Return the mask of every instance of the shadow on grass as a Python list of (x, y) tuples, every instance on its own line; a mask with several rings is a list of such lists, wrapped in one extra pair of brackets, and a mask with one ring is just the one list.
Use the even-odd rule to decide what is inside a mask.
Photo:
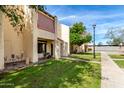
[(101, 61), (101, 57), (100, 53), (96, 53), (96, 58), (94, 60), (93, 55), (92, 53), (80, 53), (78, 54), (71, 54), (70, 57), (72, 58), (76, 58), (81, 59), (85, 61), (99, 61), (100, 62)]
[(124, 55), (122, 54), (110, 54), (108, 55), (112, 58), (119, 59), (124, 59)]
[(78, 57), (80, 56), (76, 56), (72, 55), (74, 56), (70, 56), (70, 58), (75, 58), (80, 59), (86, 61), (90, 61), (92, 60), (88, 58)]
[(100, 79), (101, 75), (100, 66), (99, 64), (90, 63), (86, 63), (76, 62), (68, 60), (51, 60), (47, 62), (47, 63), (35, 65), (31, 67), (29, 67), (20, 71), (17, 71), (15, 72), (2, 75), (0, 82), (0, 87), (27, 87), (27, 88), (31, 87), (36, 88), (34, 87), (49, 88), (55, 88), (62, 87), (66, 88), (71, 87), (100, 87)]

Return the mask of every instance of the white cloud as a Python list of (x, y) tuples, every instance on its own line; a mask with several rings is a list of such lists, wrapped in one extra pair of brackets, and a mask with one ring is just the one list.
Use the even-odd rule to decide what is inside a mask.
[(59, 18), (60, 22), (62, 20), (70, 19), (74, 19), (78, 17), (75, 15), (70, 15), (68, 16), (67, 16)]
[(120, 28), (124, 27), (124, 20), (120, 20), (122, 21), (117, 21), (108, 23), (100, 24), (97, 25), (97, 34), (105, 33), (109, 30), (108, 29), (113, 27), (116, 28)]
[(124, 13), (112, 14), (101, 14), (103, 13), (99, 14), (95, 13), (97, 14), (90, 14), (89, 12), (89, 14), (82, 16), (82, 18), (93, 19), (93, 20), (104, 19), (110, 18), (123, 17), (124, 15)]
[[(96, 25), (96, 43), (100, 42), (100, 41), (104, 43), (105, 44), (107, 40), (108, 39), (103, 38), (108, 30), (109, 28), (114, 27), (124, 27), (124, 17), (123, 19), (124, 13), (118, 13), (114, 14), (112, 13), (107, 15), (106, 13), (94, 12), (96, 13), (87, 13), (85, 14), (81, 13), (73, 15), (63, 16), (65, 17), (60, 17), (59, 21), (71, 21), (69, 22), (73, 24), (75, 22), (80, 22), (80, 21), (84, 22), (84, 23), (88, 29), (87, 30), (92, 33), (93, 31), (92, 24), (95, 23), (96, 23), (97, 27)], [(111, 21), (108, 20), (110, 19)]]
[(51, 14), (55, 15), (56, 13), (61, 11), (62, 7), (60, 5), (60, 7), (54, 10)]
[(62, 17), (59, 18), (60, 21), (66, 20), (69, 19), (67, 20), (72, 19), (72, 20), (69, 21), (73, 21), (73, 19), (75, 19), (80, 21), (81, 20), (87, 23), (92, 23), (90, 22), (95, 23), (99, 20), (104, 20), (109, 19), (120, 18), (121, 16), (121, 19), (124, 15), (124, 13), (118, 13), (114, 14), (116, 13), (112, 14), (106, 14), (105, 12), (105, 14), (101, 12), (102, 13), (98, 12), (92, 13), (93, 12), (89, 13), (85, 13), (87, 14), (81, 12), (81, 13), (76, 14), (74, 15), (70, 15)]

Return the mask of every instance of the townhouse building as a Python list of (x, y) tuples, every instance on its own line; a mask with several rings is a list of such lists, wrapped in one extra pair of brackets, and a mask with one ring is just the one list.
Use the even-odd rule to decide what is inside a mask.
[(23, 31), (19, 31), (21, 30), (15, 28), (11, 25), (9, 20), (7, 16), (5, 16), (1, 11), (0, 14), (0, 70), (5, 69), (6, 65), (9, 64), (23, 62), (27, 63), (26, 64), (38, 62), (38, 61), (43, 60), (48, 54), (48, 57), (52, 57), (56, 59), (58, 59), (62, 57), (63, 56), (67, 56), (70, 54), (69, 35), (69, 27), (63, 24), (60, 24), (58, 21), (56, 16), (52, 16), (52, 15), (44, 11), (38, 11), (31, 9), (30, 10), (28, 6), (19, 6), (23, 9), (24, 13), (24, 17), (25, 27)]

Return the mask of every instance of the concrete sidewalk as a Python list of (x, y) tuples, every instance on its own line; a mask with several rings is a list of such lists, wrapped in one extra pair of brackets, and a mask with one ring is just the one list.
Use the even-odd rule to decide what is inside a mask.
[(103, 52), (101, 54), (101, 61), (102, 75), (101, 87), (104, 88), (124, 88), (124, 72), (117, 66), (115, 62), (113, 62), (113, 60), (109, 57), (107, 53)]
[(62, 59), (66, 59), (78, 62), (88, 62), (101, 64), (101, 62), (95, 61), (89, 61), (77, 58), (67, 57), (62, 57)]

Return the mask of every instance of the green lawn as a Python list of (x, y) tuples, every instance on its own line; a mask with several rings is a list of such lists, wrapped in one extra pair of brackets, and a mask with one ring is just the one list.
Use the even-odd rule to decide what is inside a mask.
[(120, 54), (110, 54), (109, 56), (113, 59), (123, 59), (121, 60), (114, 60), (117, 65), (121, 68), (124, 68), (124, 62), (123, 58), (124, 60), (124, 55)]
[(96, 53), (96, 59), (93, 58), (93, 54), (91, 53), (83, 53), (79, 54), (72, 54), (71, 57), (73, 58), (77, 58), (88, 61), (99, 61), (100, 62), (101, 61), (101, 57), (100, 53)]
[(45, 63), (32, 66), (19, 71), (9, 72), (11, 73), (1, 74), (0, 77), (0, 87), (29, 87), (54, 88), (62, 87), (63, 88), (68, 88), (72, 87), (77, 88), (96, 88), (100, 87), (101, 83), (101, 69), (100, 64), (92, 63), (80, 62), (76, 62), (68, 60), (62, 59), (64, 60), (49, 60), (49, 61)]
[(120, 68), (124, 68), (124, 60), (114, 60)]
[(111, 58), (118, 59), (124, 59), (124, 55), (118, 54), (111, 54), (109, 55)]

